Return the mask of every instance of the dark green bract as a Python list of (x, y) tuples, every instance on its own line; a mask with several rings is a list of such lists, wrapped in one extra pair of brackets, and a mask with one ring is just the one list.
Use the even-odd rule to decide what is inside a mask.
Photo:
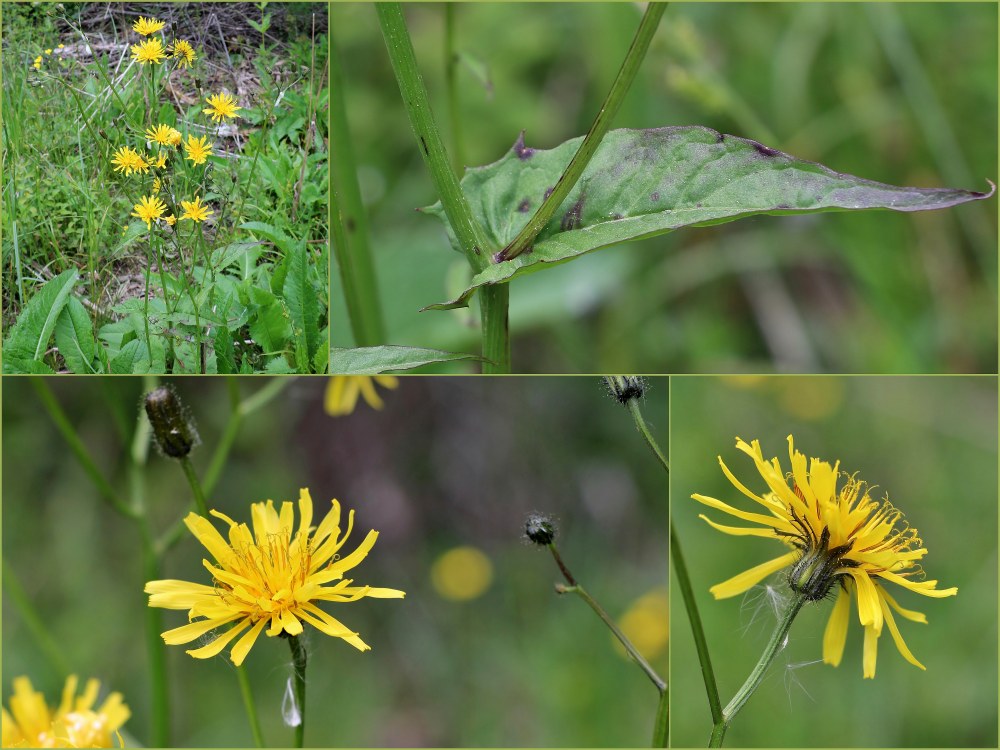
[[(528, 251), (510, 260), (495, 262), (473, 277), (471, 284), (457, 299), (424, 309), (448, 309), (466, 306), (478, 286), (510, 282), (513, 278), (573, 259), (591, 251), (631, 240), (647, 238), (679, 228), (719, 224), (756, 214), (792, 214), (828, 211), (879, 209), (917, 211), (945, 208), (991, 196), (996, 188), (984, 193), (953, 189), (897, 187), (837, 172), (814, 162), (804, 161), (756, 142), (697, 125), (643, 130), (623, 129), (608, 132), (582, 177)], [(522, 134), (509, 152), (493, 164), (468, 170), (461, 183), (475, 216), (502, 248), (512, 241), (552, 189), (584, 138), (575, 138), (547, 151), (525, 147)], [(447, 222), (441, 203), (424, 210)], [(447, 227), (450, 241), (460, 251), (451, 227)]]

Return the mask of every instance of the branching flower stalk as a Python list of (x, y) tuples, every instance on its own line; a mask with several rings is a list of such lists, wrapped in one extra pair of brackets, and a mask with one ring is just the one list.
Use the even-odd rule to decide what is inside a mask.
[(548, 549), (567, 584), (557, 583), (554, 588), (558, 594), (576, 594), (588, 605), (607, 627), (624, 648), (629, 656), (650, 680), (660, 694), (653, 734), (653, 747), (665, 747), (668, 733), (667, 720), (668, 691), (666, 682), (639, 652), (603, 608), (576, 579), (564, 561), (555, 544), (556, 529), (554, 522), (550, 518), (537, 514), (531, 514), (525, 523), (525, 533), (528, 539), (537, 545)]

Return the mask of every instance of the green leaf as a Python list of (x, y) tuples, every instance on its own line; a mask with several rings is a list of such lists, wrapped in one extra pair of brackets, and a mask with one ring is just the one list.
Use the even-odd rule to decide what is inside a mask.
[(69, 370), (76, 374), (97, 372), (93, 365), (96, 347), (91, 320), (82, 302), (76, 298), (71, 296), (56, 322), (55, 333), (56, 344)]
[(132, 340), (123, 346), (119, 352), (111, 361), (111, 370), (112, 374), (132, 374), (135, 370), (144, 360), (148, 366), (149, 358), (148, 351), (144, 343), (138, 340)]
[(249, 325), (249, 332), (251, 337), (262, 349), (265, 354), (273, 354), (283, 351), (286, 343), (292, 334), (291, 326), (288, 314), (278, 299), (268, 291), (257, 287), (249, 287), (249, 296), (251, 303), (259, 307), (251, 318)]
[(485, 361), (476, 355), (431, 349), (387, 345), (383, 346), (354, 348), (330, 348), (330, 372), (334, 374), (357, 375), (372, 375), (390, 371), (411, 369), (433, 363), (466, 360)]
[(4, 372), (8, 372), (7, 360), (41, 360), (46, 351), (57, 321), (79, 277), (75, 268), (63, 272), (49, 281), (30, 299), (12, 328), (3, 346)]
[(283, 288), (283, 296), (289, 311), (295, 343), (296, 364), (300, 372), (305, 373), (310, 371), (310, 363), (312, 356), (319, 347), (319, 324), (320, 308), (315, 290), (309, 280), (308, 254), (303, 244), (298, 244), (290, 253), (288, 265), (288, 271)]
[(227, 329), (221, 328), (216, 331), (214, 338), (214, 350), (217, 362), (218, 374), (234, 374), (236, 370), (235, 355), (232, 337)]
[[(995, 186), (987, 193), (952, 189), (896, 187), (833, 171), (817, 163), (801, 160), (752, 140), (726, 135), (705, 127), (687, 126), (639, 130), (624, 129), (608, 132), (580, 180), (527, 252), (510, 260), (495, 262), (476, 275), (466, 290), (452, 302), (432, 305), (424, 309), (448, 309), (465, 306), (478, 286), (501, 283), (610, 245), (662, 234), (678, 228), (719, 224), (758, 214), (793, 214), (848, 210), (883, 209), (908, 212), (944, 208), (992, 196)], [(522, 134), (509, 152), (494, 164), (468, 170), (461, 184), (475, 215), (501, 248), (512, 241), (556, 183), (582, 141), (579, 137), (546, 151), (525, 147)], [(448, 221), (440, 203), (424, 210)], [(460, 250), (450, 226), (446, 227), (453, 246)]]

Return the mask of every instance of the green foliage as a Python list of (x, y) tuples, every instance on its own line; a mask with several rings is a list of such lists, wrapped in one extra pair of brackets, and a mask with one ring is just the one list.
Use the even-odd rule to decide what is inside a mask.
[[(476, 288), (484, 284), (505, 283), (516, 277), (576, 258), (593, 250), (686, 227), (711, 226), (758, 214), (794, 214), (849, 210), (884, 209), (907, 212), (945, 208), (994, 195), (953, 189), (896, 187), (837, 172), (813, 162), (803, 161), (754, 141), (695, 126), (607, 132), (583, 175), (546, 227), (540, 232), (531, 251), (508, 261), (495, 263), (474, 277), (471, 285), (455, 302), (431, 306), (436, 310), (465, 305)], [(502, 248), (513, 240), (561, 176), (583, 139), (574, 139), (548, 151), (525, 147), (523, 135), (499, 162), (467, 171), (461, 185), (477, 218)], [(427, 210), (448, 223), (440, 202)], [(449, 224), (451, 245), (460, 251)]]
[[(4, 325), (9, 328), (23, 318), (36, 290), (23, 281), (43, 266), (60, 274), (73, 270), (86, 280), (73, 288), (91, 320), (89, 334), (77, 304), (61, 320), (57, 348), (44, 356), (45, 366), (55, 371), (200, 372), (219, 368), (218, 345), (224, 371), (263, 371), (274, 357), (286, 357), (294, 372), (311, 372), (327, 304), (326, 215), (327, 154), (321, 133), (325, 39), (312, 37), (310, 27), (291, 44), (273, 44), (286, 29), (276, 29), (269, 13), (260, 17), (265, 49), (244, 47), (249, 62), (281, 75), (262, 75), (252, 97), (241, 97), (236, 139), (231, 131), (207, 132), (216, 152), (204, 166), (193, 167), (180, 150), (169, 150), (168, 169), (127, 176), (113, 171), (110, 160), (116, 149), (126, 145), (153, 156), (142, 131), (161, 122), (188, 133), (192, 123), (206, 121), (193, 83), (212, 93), (232, 84), (212, 71), (243, 62), (234, 49), (233, 60), (212, 61), (210, 50), (197, 49), (192, 73), (160, 65), (153, 83), (149, 66), (135, 66), (123, 77), (107, 53), (75, 49), (87, 39), (87, 29), (78, 27), (83, 9), (48, 6), (44, 15), (28, 4), (4, 9), (3, 99), (4, 109), (3, 257)], [(316, 324), (302, 328), (307, 346), (297, 358), (292, 338), (268, 336), (262, 346), (248, 331), (259, 313), (274, 318), (274, 307), (261, 310), (250, 300), (252, 286), (270, 291), (279, 310), (288, 315), (283, 286), (291, 252), (297, 252), (296, 268), (315, 295), (304, 307)], [(153, 177), (162, 178), (159, 193), (175, 216), (181, 216), (179, 202), (199, 195), (214, 213), (199, 233), (189, 220), (170, 226), (155, 221), (151, 229), (130, 215), (140, 196), (154, 194)], [(30, 63), (43, 47), (56, 48), (59, 41), (66, 42), (65, 54), (54, 48), (36, 71)], [(289, 239), (284, 243), (240, 226), (258, 223)], [(291, 55), (298, 74), (290, 78), (284, 71)], [(165, 91), (168, 76), (174, 95)], [(150, 301), (141, 299), (148, 285)]]
[(52, 370), (42, 362), (63, 308), (67, 305), (71, 293), (79, 278), (79, 274), (74, 270), (67, 270), (50, 281), (32, 298), (11, 330), (3, 345), (3, 373), (51, 372)]
[(387, 345), (388, 346), (346, 348), (334, 348), (330, 350), (333, 365), (332, 372), (347, 375), (372, 375), (390, 371), (411, 369), (434, 363), (468, 360), (480, 360), (475, 355), (437, 350)]

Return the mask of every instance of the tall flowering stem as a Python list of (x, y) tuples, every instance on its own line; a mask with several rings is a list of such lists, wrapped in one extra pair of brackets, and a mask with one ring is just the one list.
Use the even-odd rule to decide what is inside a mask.
[[(421, 154), (429, 170), (437, 192), (461, 248), (474, 272), (486, 269), (497, 248), (485, 229), (476, 219), (455, 175), (430, 105), (428, 94), (418, 67), (400, 2), (376, 3), (376, 8), (386, 47)], [(483, 368), (484, 373), (506, 373), (510, 371), (509, 306), (509, 292), (506, 285), (489, 285), (480, 289), (480, 303), (482, 334), (482, 353), (487, 362)]]

